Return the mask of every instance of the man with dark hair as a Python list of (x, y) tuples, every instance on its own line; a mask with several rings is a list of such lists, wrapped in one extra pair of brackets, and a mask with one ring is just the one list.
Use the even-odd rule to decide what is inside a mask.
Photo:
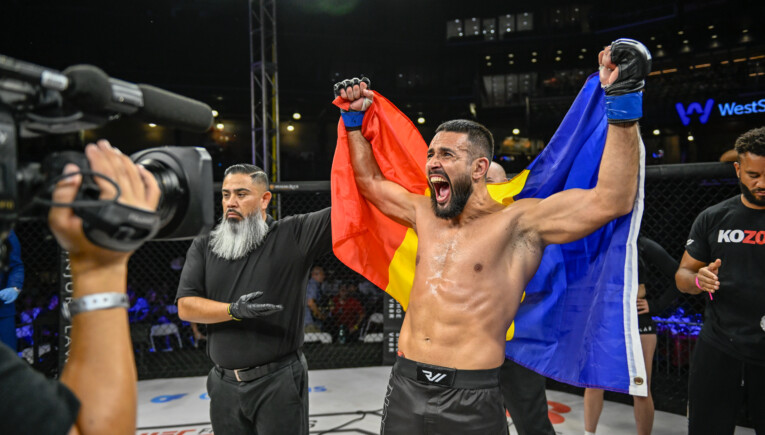
[(207, 390), (211, 400), (210, 416), (214, 431), (226, 434), (308, 434), (307, 363), (300, 350), (304, 336), (304, 307), (309, 270), (319, 256), (331, 250), (330, 208), (277, 221), (266, 214), (271, 195), (267, 176), (263, 170), (251, 164), (236, 164), (225, 170), (222, 188), (223, 215), (219, 225), (208, 235), (198, 237), (189, 248), (177, 292), (178, 313), (181, 319), (208, 325), (208, 353), (215, 365), (208, 375)]
[(349, 104), (349, 110), (341, 115), (346, 129), (356, 185), (363, 196), (388, 217), (415, 230), (418, 238), (415, 272), (407, 311), (399, 336), (399, 356), (394, 364), (386, 395), (381, 434), (507, 434), (507, 427), (499, 384), (499, 369), (505, 358), (506, 335), (520, 303), (522, 292), (537, 270), (546, 246), (579, 240), (614, 219), (632, 212), (638, 186), (639, 153), (638, 119), (642, 116), (641, 92), (650, 67), (650, 53), (637, 41), (620, 39), (599, 54), (600, 78), (606, 94), (606, 109), (609, 125), (596, 187), (589, 189), (569, 189), (542, 199), (520, 199), (506, 207), (491, 198), (485, 184), (491, 156), (482, 142), (471, 138), (470, 131), (483, 132), (477, 123), (466, 121), (440, 126), (428, 149), (425, 167), (431, 192), (430, 200), (386, 179), (378, 165), (370, 145), (360, 130), (364, 111), (373, 103), (374, 95), (364, 80), (349, 80), (336, 84), (336, 93)]
[(686, 250), (675, 276), (677, 287), (685, 293), (694, 294), (708, 292), (709, 298), (705, 311), (705, 320), (694, 351), (689, 377), (689, 434), (733, 434), (740, 405), (744, 404), (757, 433), (765, 433), (765, 331), (765, 219), (765, 127), (748, 131), (736, 140), (737, 160), (734, 164), (742, 193), (706, 209), (696, 218), (687, 241)]
[(493, 136), (489, 130), (484, 126), (476, 122), (462, 119), (458, 119), (445, 122), (438, 126), (435, 133), (446, 132), (466, 133), (468, 139), (473, 146), (469, 152), (473, 153), (469, 156), (473, 159), (481, 157), (485, 157), (491, 161), (494, 155), (494, 143)]

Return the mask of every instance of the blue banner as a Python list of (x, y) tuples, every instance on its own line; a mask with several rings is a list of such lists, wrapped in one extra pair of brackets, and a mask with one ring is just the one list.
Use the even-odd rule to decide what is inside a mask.
[[(506, 346), (507, 357), (550, 378), (577, 386), (599, 388), (643, 396), (647, 395), (645, 371), (637, 328), (637, 253), (636, 242), (643, 210), (643, 148), (641, 143), (639, 190), (632, 213), (615, 220), (581, 240), (563, 245), (551, 245), (546, 248), (538, 271), (527, 287), (525, 297), (515, 318), (515, 334)], [(544, 198), (562, 190), (574, 188), (588, 189), (595, 186), (608, 128), (605, 111), (604, 94), (596, 73), (589, 78), (547, 147), (528, 167), (528, 178), (521, 192), (514, 198)]]

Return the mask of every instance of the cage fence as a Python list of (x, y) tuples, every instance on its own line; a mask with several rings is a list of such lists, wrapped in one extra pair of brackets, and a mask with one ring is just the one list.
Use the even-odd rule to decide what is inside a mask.
[[(146, 379), (205, 375), (212, 366), (206, 352), (206, 327), (179, 320), (175, 301), (176, 288), (190, 241), (148, 242), (134, 254), (129, 263), (128, 290), (131, 304), (129, 317), (139, 379)], [(305, 331), (304, 352), (312, 369), (370, 366), (391, 363), (395, 357), (398, 333), (403, 317), (401, 307), (378, 288), (347, 267), (330, 253), (317, 260), (325, 275), (316, 298), (317, 312), (310, 314), (314, 321)], [(731, 163), (649, 166), (646, 171), (645, 206), (641, 234), (656, 241), (678, 261), (681, 257), (690, 227), (697, 214), (707, 207), (739, 193), (738, 183)], [(16, 231), (22, 245), (22, 257), (26, 271), (24, 291), (17, 304), (18, 353), (37, 369), (51, 377), (58, 376), (59, 295), (59, 261), (57, 244), (42, 220), (23, 220), (17, 226)], [(649, 299), (665, 291), (677, 292), (677, 300), (664, 312), (652, 314), (658, 325), (658, 344), (654, 355), (652, 390), (657, 409), (684, 414), (687, 396), (687, 381), (690, 359), (703, 318), (704, 297), (683, 295), (675, 290), (673, 278), (664, 276), (649, 267), (646, 282)], [(274, 195), (269, 212), (276, 218), (320, 210), (330, 205), (329, 182), (288, 183), (272, 186)], [(572, 387), (548, 380), (549, 388), (571, 391)], [(630, 402), (629, 396), (606, 393), (609, 400)], [(220, 193), (216, 192), (216, 216), (220, 216)]]

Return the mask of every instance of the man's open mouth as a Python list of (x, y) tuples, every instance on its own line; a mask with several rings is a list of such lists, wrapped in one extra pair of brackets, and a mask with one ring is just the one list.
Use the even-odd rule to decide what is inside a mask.
[(451, 185), (447, 179), (443, 176), (439, 175), (431, 175), (429, 180), (433, 188), (433, 191), (435, 195), (436, 201), (439, 205), (443, 205), (447, 203), (450, 197), (451, 193)]

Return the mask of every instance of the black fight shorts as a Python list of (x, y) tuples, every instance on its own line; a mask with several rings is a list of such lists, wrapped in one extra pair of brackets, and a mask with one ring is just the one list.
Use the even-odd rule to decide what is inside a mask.
[(487, 370), (459, 370), (419, 363), (399, 356), (392, 369), (385, 399), (381, 427), (381, 435), (456, 434), (467, 435), (506, 435), (508, 431), (502, 395), (499, 386), (499, 368)]
[(656, 325), (650, 314), (638, 314), (638, 330), (640, 335), (644, 335), (655, 334), (657, 333), (656, 329)]

